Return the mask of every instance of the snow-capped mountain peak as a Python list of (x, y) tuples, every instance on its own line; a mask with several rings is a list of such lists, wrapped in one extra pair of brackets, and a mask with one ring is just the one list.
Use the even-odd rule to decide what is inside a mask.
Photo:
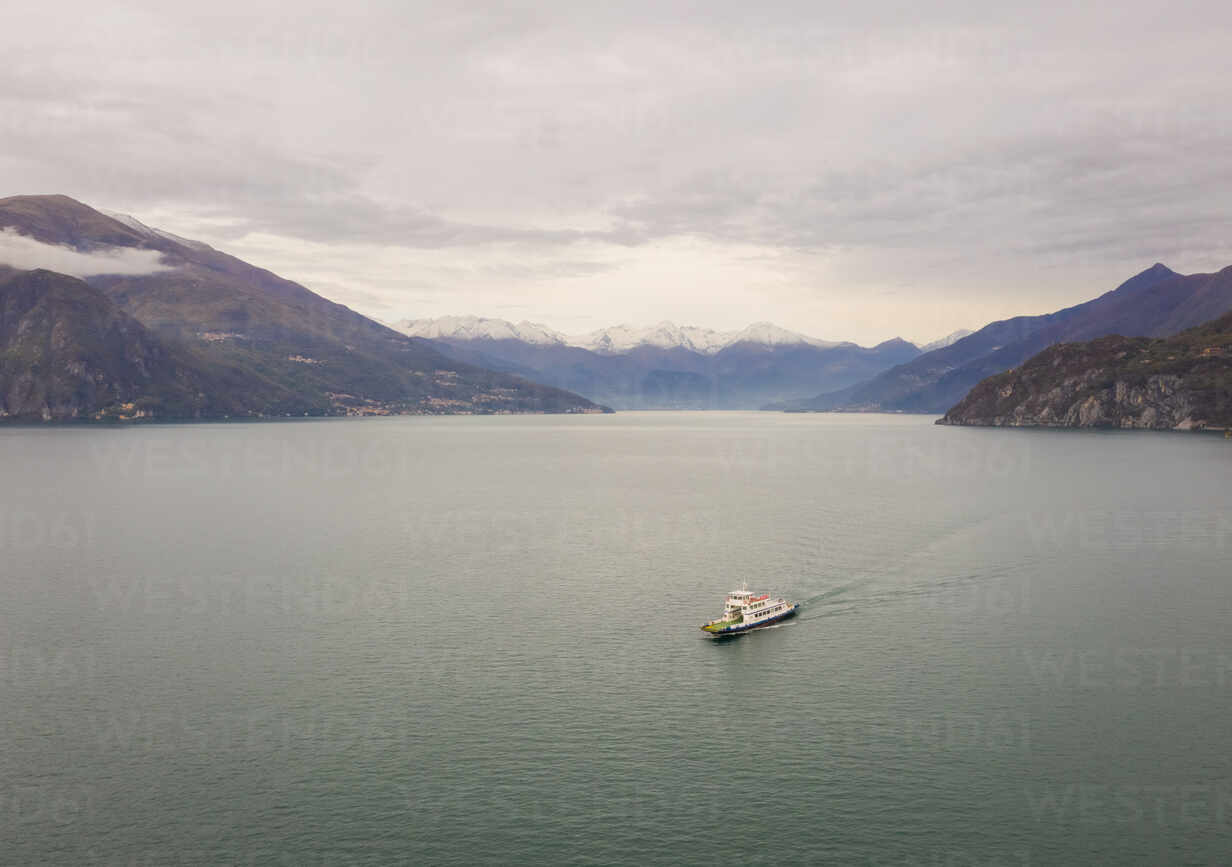
[(973, 333), (970, 329), (960, 329), (944, 337), (924, 345), (920, 347), (921, 353), (924, 353), (947, 347)]
[(516, 324), (506, 320), (471, 316), (447, 316), (434, 319), (404, 320), (393, 325), (394, 329), (410, 336), (434, 339), (473, 340), (517, 340), (528, 344), (549, 345), (565, 345), (569, 342), (564, 335), (542, 325), (525, 321)]
[(803, 344), (826, 348), (839, 345), (838, 342), (817, 339), (783, 328), (772, 323), (763, 321), (755, 323), (738, 332), (729, 333), (726, 345), (745, 342), (771, 346), (794, 345)]
[(651, 346), (659, 348), (682, 348), (705, 354), (712, 354), (726, 345), (724, 333), (693, 326), (679, 326), (669, 321), (663, 321), (653, 326), (641, 327), (623, 324), (595, 331), (572, 339), (572, 344), (605, 354), (615, 354), (629, 351), (639, 346)]
[(158, 229), (148, 226), (130, 215), (98, 209), (100, 213), (113, 219), (131, 229), (150, 238), (155, 238), (171, 241), (180, 245), (201, 251), (213, 251), (212, 247), (202, 242), (189, 239)]
[(825, 341), (794, 332), (768, 322), (759, 322), (737, 331), (720, 331), (694, 326), (681, 326), (667, 320), (650, 326), (618, 325), (575, 336), (568, 336), (539, 324), (523, 322), (517, 324), (504, 320), (470, 316), (447, 316), (434, 319), (404, 320), (394, 325), (395, 329), (411, 336), (458, 341), (481, 340), (518, 340), (530, 344), (575, 346), (606, 355), (623, 354), (643, 345), (663, 349), (680, 348), (705, 355), (713, 355), (727, 347), (739, 343), (751, 343), (768, 346), (809, 345), (824, 348), (838, 346), (837, 342)]

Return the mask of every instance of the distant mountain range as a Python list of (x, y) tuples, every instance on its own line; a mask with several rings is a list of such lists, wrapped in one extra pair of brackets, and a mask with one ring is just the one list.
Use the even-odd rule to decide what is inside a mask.
[(1232, 428), (1232, 313), (1168, 338), (1109, 336), (1086, 342), (1056, 344), (1012, 370), (984, 379), (940, 420), (938, 424), (996, 426), (1095, 427), (1174, 429)]
[(742, 330), (725, 332), (692, 326), (679, 326), (666, 320), (650, 327), (619, 325), (576, 336), (569, 336), (539, 324), (524, 321), (516, 324), (504, 320), (470, 316), (449, 316), (434, 319), (404, 320), (394, 325), (396, 329), (411, 336), (461, 342), (479, 340), (517, 340), (530, 344), (580, 347), (601, 354), (622, 354), (644, 345), (669, 350), (679, 348), (705, 355), (713, 355), (725, 348), (740, 343), (752, 343), (769, 346), (809, 345), (824, 348), (840, 346), (839, 342), (821, 340), (785, 329), (768, 322), (755, 323)]
[(467, 316), (434, 319), (406, 320), (392, 326), (406, 335), (429, 339), (444, 353), (471, 364), (518, 373), (529, 378), (582, 394), (594, 401), (620, 409), (755, 409), (768, 402), (800, 397), (858, 382), (919, 355), (917, 346), (897, 338), (867, 349), (854, 343), (819, 340), (763, 321), (738, 331), (724, 332), (663, 322), (644, 328), (622, 325), (572, 337), (537, 324)]
[[(199, 243), (145, 226), (131, 217), (105, 214), (65, 196), (17, 196), (0, 200), (0, 357), (0, 418), (59, 420), (99, 418), (373, 414), (406, 413), (596, 412), (603, 408), (576, 394), (468, 364), (441, 354), (429, 341), (411, 338), (319, 296), (304, 287)], [(85, 280), (53, 272), (76, 269)]]
[(1048, 315), (1019, 317), (992, 323), (943, 347), (932, 350), (860, 383), (820, 394), (812, 399), (776, 403), (766, 408), (796, 410), (892, 411), (943, 413), (961, 400), (978, 382), (1019, 365), (1053, 344), (1080, 341), (1116, 334), (1131, 336), (1164, 337), (1205, 322), (1232, 309), (1232, 267), (1214, 274), (1181, 275), (1158, 263), (1105, 294), (1087, 302)]

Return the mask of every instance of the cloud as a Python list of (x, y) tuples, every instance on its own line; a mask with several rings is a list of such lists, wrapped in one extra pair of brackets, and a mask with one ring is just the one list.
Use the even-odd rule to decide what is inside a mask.
[(0, 263), (22, 270), (45, 269), (81, 278), (99, 275), (145, 275), (173, 269), (161, 262), (162, 255), (157, 251), (123, 247), (87, 252), (81, 252), (67, 246), (47, 244), (20, 234), (11, 227), (0, 228)]
[[(556, 325), (670, 318), (698, 308), (691, 320), (725, 330), (770, 317), (825, 336), (873, 341), (919, 326), (923, 336), (1091, 297), (1159, 259), (1181, 270), (1207, 270), (1232, 262), (1232, 125), (1228, 112), (1232, 5), (1201, 0), (1161, 13), (1157, 0), (1097, 4), (895, 0), (682, 4), (635, 0), (602, 8), (556, 0), (538, 3), (366, 4), (363, 15), (323, 1), (291, 19), (266, 0), (217, 0), (207, 12), (139, 0), (119, 8), (12, 0), (0, 44), (7, 62), (0, 86), (0, 193), (61, 192), (232, 251), (310, 285), (314, 276), (411, 319), (467, 303), (518, 303), (530, 318)], [(877, 306), (891, 292), (898, 306)]]

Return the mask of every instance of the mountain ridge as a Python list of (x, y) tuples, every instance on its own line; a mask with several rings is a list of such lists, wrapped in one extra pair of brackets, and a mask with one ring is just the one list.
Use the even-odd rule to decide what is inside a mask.
[[(475, 317), (454, 317), (401, 324), (410, 333), (429, 336), (442, 352), (466, 362), (512, 372), (583, 394), (595, 401), (621, 409), (756, 409), (768, 401), (806, 395), (828, 384), (844, 386), (919, 354), (915, 345), (896, 337), (869, 349), (849, 342), (820, 341), (767, 323), (755, 323), (738, 331), (724, 332), (679, 328), (667, 322), (641, 330), (620, 326), (572, 339), (533, 324)], [(597, 333), (611, 340), (593, 338)]]
[(765, 321), (753, 323), (742, 329), (727, 331), (691, 326), (681, 326), (666, 320), (650, 326), (616, 325), (577, 335), (569, 335), (538, 323), (526, 321), (515, 323), (508, 320), (468, 315), (460, 315), (421, 319), (403, 319), (390, 326), (404, 334), (438, 340), (492, 340), (515, 339), (534, 344), (571, 346), (605, 354), (621, 354), (645, 345), (663, 349), (682, 348), (710, 356), (736, 343), (745, 342), (767, 345), (810, 345), (825, 348), (857, 344), (847, 341), (828, 341), (802, 334)]
[(1232, 429), (1232, 312), (1167, 338), (1108, 336), (1085, 342), (1054, 344), (1023, 364), (982, 381), (936, 423), (946, 425), (1085, 428), (1106, 427), (1165, 430)]
[(599, 412), (603, 408), (582, 397), (520, 377), (467, 364), (439, 352), (431, 342), (408, 337), (284, 278), (199, 242), (190, 242), (128, 218), (123, 222), (66, 196), (0, 198), (0, 226), (46, 245), (49, 257), (65, 249), (88, 255), (118, 251), (153, 251), (161, 267), (153, 273), (102, 273), (85, 275), (84, 282), (104, 295), (166, 345), (224, 369), (242, 371), (253, 382), (272, 382), (293, 395), (285, 411), (294, 414), (346, 414), (540, 412)]
[(859, 384), (804, 400), (767, 407), (777, 409), (812, 410), (944, 412), (983, 379), (1018, 365), (1054, 343), (1088, 340), (1114, 333), (1160, 337), (1191, 327), (1232, 309), (1232, 268), (1211, 274), (1180, 275), (1158, 262), (1118, 286), (1088, 301), (1047, 314), (1015, 317), (994, 322), (946, 347), (928, 352)]

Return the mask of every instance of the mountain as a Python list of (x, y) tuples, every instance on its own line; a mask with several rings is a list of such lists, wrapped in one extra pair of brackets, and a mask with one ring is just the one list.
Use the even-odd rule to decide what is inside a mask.
[(993, 323), (943, 348), (933, 350), (855, 386), (775, 408), (806, 410), (842, 410), (944, 412), (981, 380), (1020, 364), (1049, 346), (1062, 342), (1084, 341), (1112, 334), (1155, 337), (1167, 336), (1199, 324), (1232, 309), (1232, 268), (1213, 274), (1181, 275), (1158, 263), (1094, 300), (1046, 315), (1018, 317)]
[(547, 345), (569, 345), (568, 339), (563, 335), (539, 324), (524, 321), (518, 324), (499, 319), (493, 319), (474, 316), (449, 316), (434, 319), (404, 320), (392, 327), (409, 336), (428, 339), (465, 341), (480, 340), (517, 340), (525, 343)]
[(441, 351), (462, 361), (515, 373), (582, 394), (593, 400), (622, 409), (673, 408), (704, 409), (755, 409), (769, 401), (790, 399), (858, 382), (918, 354), (916, 346), (897, 338), (872, 348), (820, 340), (767, 323), (757, 323), (738, 331), (722, 332), (665, 322), (646, 328), (622, 325), (572, 337), (529, 322), (515, 323), (476, 317), (446, 317), (441, 319), (404, 321), (393, 326), (405, 334), (430, 338)]
[(946, 336), (935, 341), (930, 342), (920, 347), (921, 353), (926, 353), (938, 349), (944, 348), (973, 333), (970, 329), (961, 329), (953, 332)]
[(224, 365), (213, 365), (178, 347), (168, 346), (99, 291), (72, 277), (43, 270), (7, 271), (0, 278), (0, 419), (53, 421), (158, 416), (189, 418), (274, 412), (294, 406), (291, 393), (267, 381), (258, 381), (240, 391), (237, 371)]
[(1103, 427), (1166, 429), (1232, 429), (1232, 313), (1168, 338), (1110, 336), (1083, 343), (1063, 343), (1052, 346), (1019, 367), (984, 380), (939, 420), (938, 424), (996, 426)]
[(409, 336), (460, 342), (479, 340), (517, 340), (531, 344), (573, 346), (601, 354), (623, 354), (640, 347), (667, 349), (682, 348), (702, 355), (713, 355), (725, 348), (740, 343), (754, 343), (769, 346), (809, 345), (824, 348), (840, 347), (840, 342), (825, 341), (785, 329), (768, 322), (759, 322), (738, 331), (720, 331), (692, 326), (680, 326), (666, 320), (650, 327), (618, 325), (581, 335), (569, 336), (538, 324), (525, 321), (515, 324), (506, 320), (473, 316), (448, 316), (433, 319), (403, 320), (392, 327)]
[(690, 326), (678, 326), (668, 320), (647, 328), (623, 325), (601, 329), (570, 341), (571, 345), (579, 346), (601, 354), (621, 354), (643, 346), (665, 349), (679, 348), (702, 354), (712, 354), (727, 344), (727, 335), (721, 332)]
[(824, 341), (782, 328), (769, 322), (758, 322), (739, 331), (719, 331), (691, 326), (679, 326), (666, 320), (648, 328), (621, 325), (599, 330), (570, 341), (571, 345), (580, 346), (599, 353), (612, 354), (625, 353), (644, 345), (664, 349), (681, 348), (704, 355), (714, 355), (726, 348), (741, 343), (752, 343), (769, 346), (788, 346), (807, 345), (825, 348), (839, 346), (837, 342)]
[(504, 372), (495, 372), (442, 355), (429, 341), (411, 338), (313, 293), (306, 288), (205, 245), (150, 228), (130, 217), (110, 216), (65, 196), (18, 196), (0, 200), (0, 256), (28, 259), (31, 255), (80, 270), (83, 280), (147, 330), (168, 352), (207, 371), (229, 371), (227, 394), (212, 396), (195, 414), (215, 415), (225, 406), (245, 407), (250, 414), (358, 414), (534, 412), (594, 412), (603, 409), (585, 398)]

